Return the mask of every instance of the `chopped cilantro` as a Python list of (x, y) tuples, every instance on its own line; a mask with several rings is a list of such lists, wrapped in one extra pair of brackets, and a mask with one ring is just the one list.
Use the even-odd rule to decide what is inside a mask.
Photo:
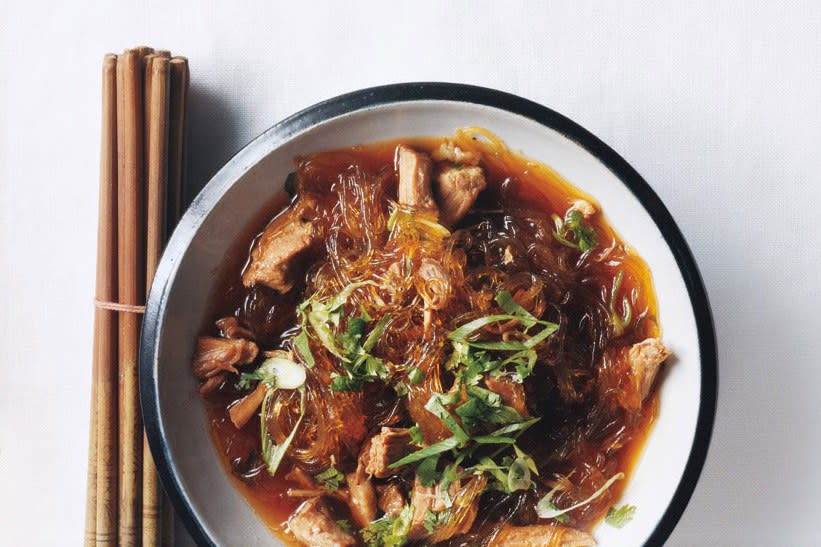
[(340, 485), (345, 482), (345, 478), (343, 474), (333, 466), (314, 476), (314, 477), (327, 491), (335, 491), (339, 489)]
[(423, 524), (428, 533), (433, 534), (435, 530), (447, 524), (450, 517), (450, 510), (447, 510), (439, 512), (434, 512), (427, 508), (424, 518)]
[(333, 373), (330, 388), (336, 391), (360, 391), (365, 383), (384, 380), (388, 377), (388, 371), (383, 360), (368, 353), (377, 343), (391, 317), (387, 315), (378, 321), (363, 343), (362, 340), (367, 322), (362, 316), (348, 319), (347, 331), (337, 336), (337, 342), (348, 358), (341, 363), (346, 375)]
[(436, 481), (440, 479), (441, 475), (436, 469), (439, 459), (439, 455), (434, 455), (423, 460), (416, 469), (416, 475), (424, 486), (429, 487), (433, 485)]
[(372, 522), (360, 531), (364, 544), (368, 547), (401, 547), (407, 543), (407, 535), (410, 530), (413, 517), (413, 509), (410, 505), (406, 505), (396, 517), (392, 518), (386, 516)]

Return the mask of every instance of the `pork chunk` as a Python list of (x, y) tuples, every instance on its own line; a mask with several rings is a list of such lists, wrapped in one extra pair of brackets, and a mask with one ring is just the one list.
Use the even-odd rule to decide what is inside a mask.
[(396, 483), (390, 484), (382, 488), (378, 496), (378, 508), (385, 513), (385, 515), (392, 518), (396, 516), (401, 512), (405, 505), (405, 498), (400, 487)]
[(258, 354), (258, 347), (254, 342), (242, 339), (228, 339), (204, 336), (198, 338), (197, 345), (192, 365), (194, 373), (199, 380), (206, 380), (223, 372), (238, 373), (236, 366), (252, 363)]
[(505, 525), (491, 542), (488, 547), (591, 547), (597, 544), (590, 534), (564, 526), (556, 524), (546, 524), (542, 525), (516, 526)]
[(475, 202), (480, 192), (486, 188), (486, 181), (481, 167), (464, 167), (450, 166), (444, 168), (437, 177), (437, 189), (441, 223), (447, 226), (451, 226), (459, 222)]
[[(430, 536), (430, 533), (424, 525), (426, 516), (428, 512), (439, 513), (447, 509), (444, 498), (440, 490), (438, 482), (428, 487), (423, 485), (417, 475), (415, 479), (413, 489), (411, 493), (411, 503), (414, 512), (411, 525), (408, 534), (408, 538), (412, 540), (419, 540)], [(457, 479), (448, 485), (448, 494), (452, 500), (461, 489), (461, 481)]]
[(523, 417), (529, 417), (529, 413), (527, 408), (524, 388), (523, 384), (516, 382), (509, 377), (505, 376), (493, 377), (487, 376), (485, 379), (485, 384), (487, 388), (500, 396), (504, 404), (511, 407), (515, 410)]
[(638, 384), (642, 400), (644, 400), (649, 394), (661, 364), (671, 355), (671, 351), (663, 345), (659, 339), (655, 338), (649, 338), (641, 342), (634, 344), (630, 349), (628, 353), (628, 360), (632, 373)]
[(400, 204), (405, 205), (421, 210), (436, 213), (437, 206), (434, 200), (431, 187), (432, 169), (432, 163), (430, 158), (427, 154), (416, 151), (408, 147), (400, 145), (397, 150), (397, 161), (399, 177), (398, 190), (398, 200)]
[(354, 522), (360, 527), (364, 527), (374, 520), (376, 516), (377, 505), (376, 492), (371, 481), (365, 472), (363, 466), (359, 466), (356, 471), (346, 474), (346, 480), (349, 491), (349, 506)]
[(387, 466), (406, 455), (410, 441), (410, 436), (408, 428), (398, 428), (382, 427), (381, 432), (371, 439), (365, 464), (365, 473), (380, 478), (384, 478), (396, 472)]
[(216, 321), (216, 325), (220, 330), (223, 336), (223, 337), (231, 339), (241, 339), (254, 340), (255, 338), (253, 332), (243, 326), (236, 317), (229, 316), (220, 319)]
[(479, 161), (479, 155), (474, 152), (462, 149), (452, 141), (448, 139), (441, 143), (440, 145), (432, 154), (433, 159), (438, 162), (445, 161), (463, 165), (477, 165)]
[(266, 228), (253, 247), (249, 263), (242, 275), (242, 282), (247, 288), (257, 284), (266, 286), (284, 294), (292, 288), (301, 263), (301, 257), (320, 237), (313, 215), (316, 204), (312, 198), (302, 198), (274, 219)]
[(294, 537), (304, 545), (312, 547), (349, 547), (357, 544), (356, 539), (350, 534), (344, 531), (335, 521), (328, 508), (318, 496), (305, 501), (297, 509), (288, 520), (288, 527)]

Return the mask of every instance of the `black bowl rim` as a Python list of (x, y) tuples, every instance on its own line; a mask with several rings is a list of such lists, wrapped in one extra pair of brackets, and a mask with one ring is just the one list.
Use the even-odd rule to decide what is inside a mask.
[(679, 521), (694, 491), (708, 452), (716, 412), (718, 380), (716, 344), (711, 310), (701, 276), (687, 243), (666, 207), (644, 179), (620, 155), (594, 135), (568, 118), (542, 105), (512, 94), (493, 89), (456, 83), (420, 82), (393, 84), (363, 89), (335, 97), (307, 108), (279, 122), (244, 147), (217, 173), (198, 195), (179, 223), (163, 254), (146, 305), (140, 347), (140, 394), (145, 429), (159, 475), (178, 514), (195, 541), (202, 546), (215, 544), (195, 516), (190, 501), (183, 491), (165, 442), (159, 415), (156, 352), (159, 342), (159, 334), (171, 285), (180, 259), (200, 225), (227, 188), (247, 170), (250, 153), (264, 141), (278, 146), (296, 133), (327, 120), (357, 111), (387, 104), (426, 101), (464, 102), (488, 106), (523, 116), (560, 133), (585, 149), (617, 176), (637, 198), (656, 224), (674, 256), (687, 288), (696, 321), (701, 359), (701, 396), (694, 440), (683, 474), (671, 502), (645, 545), (662, 545)]

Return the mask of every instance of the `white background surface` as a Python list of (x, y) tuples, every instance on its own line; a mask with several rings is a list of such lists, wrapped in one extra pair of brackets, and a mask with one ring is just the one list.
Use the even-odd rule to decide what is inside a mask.
[(510, 91), (549, 106), (579, 122), (621, 153), (646, 179), (665, 202), (691, 245), (711, 298), (719, 346), (720, 369), (719, 408), (709, 457), (694, 497), (668, 545), (817, 545), (821, 495), (819, 400), (821, 392), (821, 288), (821, 5), (811, 2), (704, 2), (685, 8), (655, 2), (626, 4), (577, 2), (502, 6), (497, 2), (460, 2), (448, 9), (436, 3), (377, 2), (360, 4), (261, 3), (241, 9), (237, 4), (136, 2), (116, 7), (79, 2), (45, 6), (0, 0), (0, 329), (0, 545), (79, 545), (83, 532), (99, 147), (99, 69), (104, 52), (144, 43), (189, 56), (192, 64), (189, 185), (198, 187), (241, 146), (283, 116), (330, 96), (367, 86), (401, 81), (440, 80), (479, 84)]

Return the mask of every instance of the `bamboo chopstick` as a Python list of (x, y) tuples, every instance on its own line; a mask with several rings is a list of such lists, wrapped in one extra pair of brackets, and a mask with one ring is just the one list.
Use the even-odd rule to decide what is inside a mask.
[[(168, 58), (155, 55), (146, 67), (146, 178), (147, 195), (146, 254), (146, 294), (149, 290), (151, 282), (162, 252), (164, 240), (163, 230), (165, 218), (165, 196), (167, 177), (168, 127), (169, 93), (169, 63)], [(142, 514), (142, 536), (143, 546), (158, 546), (161, 540), (161, 527), (159, 521), (161, 513), (161, 495), (153, 460), (151, 456), (146, 436), (143, 440), (143, 491)]]
[[(118, 381), (117, 334), (118, 318), (116, 312), (97, 307), (95, 311), (93, 362), (94, 405), (92, 409), (96, 419), (94, 423), (95, 453), (88, 459), (95, 462), (95, 478), (94, 507), (88, 511), (94, 514), (94, 530), (92, 538), (96, 545), (115, 545), (117, 538), (117, 494), (118, 490), (117, 463), (117, 399)], [(114, 301), (117, 296), (117, 190), (118, 172), (117, 149), (117, 57), (111, 53), (104, 57), (102, 77), (102, 125), (97, 269), (96, 274), (96, 298), (101, 301)], [(89, 543), (88, 533), (85, 541)]]
[(185, 174), (184, 170), (185, 156), (187, 96), (189, 85), (189, 74), (188, 59), (179, 56), (171, 59), (170, 64), (170, 102), (169, 125), (168, 176), (168, 225), (173, 227), (180, 218), (182, 207), (182, 184)]
[[(97, 408), (98, 388), (97, 384), (99, 376), (97, 370), (99, 365), (93, 357), (92, 366), (92, 382), (91, 389), (89, 439), (88, 451), (86, 504), (84, 546), (96, 545), (96, 516), (97, 474), (96, 470), (97, 446)], [(97, 325), (96, 312), (95, 313), (95, 326)]]
[[(168, 146), (168, 174), (166, 195), (167, 199), (166, 214), (166, 238), (181, 217), (183, 197), (182, 192), (185, 174), (184, 168), (185, 160), (187, 116), (187, 96), (189, 85), (189, 70), (187, 58), (177, 56), (170, 59), (169, 66), (169, 106), (168, 129), (169, 133)], [(174, 543), (174, 514), (169, 500), (164, 495), (163, 502), (162, 533), (161, 545), (171, 547)]]
[[(143, 162), (143, 87), (142, 58), (136, 50), (123, 52), (118, 61), (118, 74), (122, 65), (122, 88), (117, 90), (118, 110), (123, 114), (118, 120), (118, 154), (119, 158), (118, 201), (118, 246), (119, 304), (142, 305), (144, 292), (144, 260), (143, 233), (144, 229)], [(137, 545), (139, 541), (140, 527), (142, 434), (138, 394), (138, 343), (141, 317), (134, 313), (123, 313), (120, 318), (119, 341), (119, 422), (120, 496), (118, 541), (121, 546)]]

